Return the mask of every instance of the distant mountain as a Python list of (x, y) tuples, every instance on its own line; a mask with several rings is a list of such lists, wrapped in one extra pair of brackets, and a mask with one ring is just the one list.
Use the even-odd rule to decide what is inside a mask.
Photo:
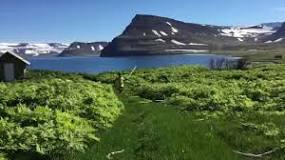
[(279, 38), (285, 38), (285, 24), (284, 22), (282, 26), (274, 35), (277, 36)]
[(162, 52), (170, 52), (174, 49), (187, 50), (196, 50), (203, 51), (207, 49), (207, 45), (202, 43), (201, 39), (208, 37), (211, 37), (211, 39), (216, 39), (215, 36), (219, 34), (218, 30), (212, 27), (195, 24), (186, 23), (167, 18), (155, 16), (147, 15), (137, 15), (132, 21), (131, 23), (120, 36), (116, 37), (102, 52), (101, 56), (122, 56), (135, 55), (154, 54)]
[(98, 42), (88, 43), (78, 42), (74, 42), (59, 55), (62, 56), (75, 56), (92, 55), (99, 55), (104, 48), (105, 47), (108, 45), (108, 42)]
[(267, 40), (265, 43), (272, 43), (285, 42), (285, 23), (283, 23), (283, 24), (275, 33), (270, 36), (266, 37), (266, 41)]
[(281, 22), (273, 22), (271, 23), (264, 23), (260, 25), (263, 26), (274, 28), (272, 29), (277, 30), (282, 26), (283, 23)]
[(11, 51), (21, 55), (30, 56), (35, 56), (53, 54), (57, 54), (61, 53), (64, 49), (68, 47), (68, 45), (59, 43), (0, 43), (0, 52), (2, 52)]
[(136, 15), (130, 24), (121, 35), (113, 39), (113, 41), (102, 51), (101, 56), (119, 56), (138, 55), (161, 54), (170, 54), (184, 52), (209, 52), (211, 50), (243, 45), (250, 45), (265, 44), (267, 38), (281, 31), (284, 27), (281, 27), (282, 23), (266, 23), (254, 26), (245, 27), (227, 26), (222, 26), (204, 25), (191, 23), (187, 23), (164, 17), (149, 15)]

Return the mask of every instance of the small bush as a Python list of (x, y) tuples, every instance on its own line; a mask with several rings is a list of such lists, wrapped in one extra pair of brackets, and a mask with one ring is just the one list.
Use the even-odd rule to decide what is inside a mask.
[(120, 114), (123, 108), (123, 106), (116, 96), (111, 86), (84, 80), (79, 77), (72, 79), (58, 78), (53, 78), (45, 74), (43, 79), (36, 78), (25, 81), (13, 83), (0, 83), (0, 151), (7, 154), (8, 158), (21, 153), (27, 153), (41, 155), (44, 157), (60, 157), (65, 154), (72, 152), (79, 152), (83, 151), (91, 144), (99, 141), (98, 130), (110, 127)]

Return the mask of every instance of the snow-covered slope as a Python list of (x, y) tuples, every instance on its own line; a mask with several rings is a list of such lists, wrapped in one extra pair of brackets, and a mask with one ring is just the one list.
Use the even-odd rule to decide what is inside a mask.
[(263, 40), (267, 37), (269, 37), (274, 34), (282, 27), (282, 23), (278, 22), (274, 22), (276, 23), (265, 23), (255, 26), (241, 27), (235, 26), (229, 27), (225, 27), (220, 29), (220, 35), (224, 36), (237, 38), (237, 40), (243, 42), (243, 41), (252, 39), (256, 42), (264, 42)]
[(58, 54), (68, 47), (68, 44), (54, 43), (0, 43), (0, 52), (4, 52), (9, 51), (16, 52), (14, 53), (20, 54), (32, 56), (44, 55), (51, 54)]
[(221, 31), (221, 35), (226, 36), (240, 38), (253, 38), (261, 36), (270, 35), (276, 32), (275, 28), (266, 26), (256, 26), (252, 27), (230, 27), (223, 29), (219, 30)]

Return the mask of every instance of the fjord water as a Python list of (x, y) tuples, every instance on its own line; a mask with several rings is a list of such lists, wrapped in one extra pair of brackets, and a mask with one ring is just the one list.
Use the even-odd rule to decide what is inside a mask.
[(36, 57), (30, 58), (31, 64), (30, 69), (35, 69), (56, 71), (86, 73), (98, 73), (112, 71), (130, 70), (135, 67), (140, 68), (152, 68), (172, 66), (185, 65), (202, 65), (207, 67), (212, 59), (232, 58), (234, 57), (229, 57), (217, 55), (201, 54), (178, 54), (176, 55), (166, 55), (144, 56), (117, 57), (108, 58), (96, 56), (74, 57), (46, 57), (44, 58), (40, 57)]

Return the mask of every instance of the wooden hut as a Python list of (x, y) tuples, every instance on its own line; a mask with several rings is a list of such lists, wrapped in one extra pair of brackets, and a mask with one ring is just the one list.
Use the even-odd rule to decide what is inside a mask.
[(30, 65), (30, 62), (29, 62), (15, 53), (11, 52), (5, 52), (0, 58), (0, 81), (4, 81), (8, 82), (23, 78), (24, 76), (27, 65)]

